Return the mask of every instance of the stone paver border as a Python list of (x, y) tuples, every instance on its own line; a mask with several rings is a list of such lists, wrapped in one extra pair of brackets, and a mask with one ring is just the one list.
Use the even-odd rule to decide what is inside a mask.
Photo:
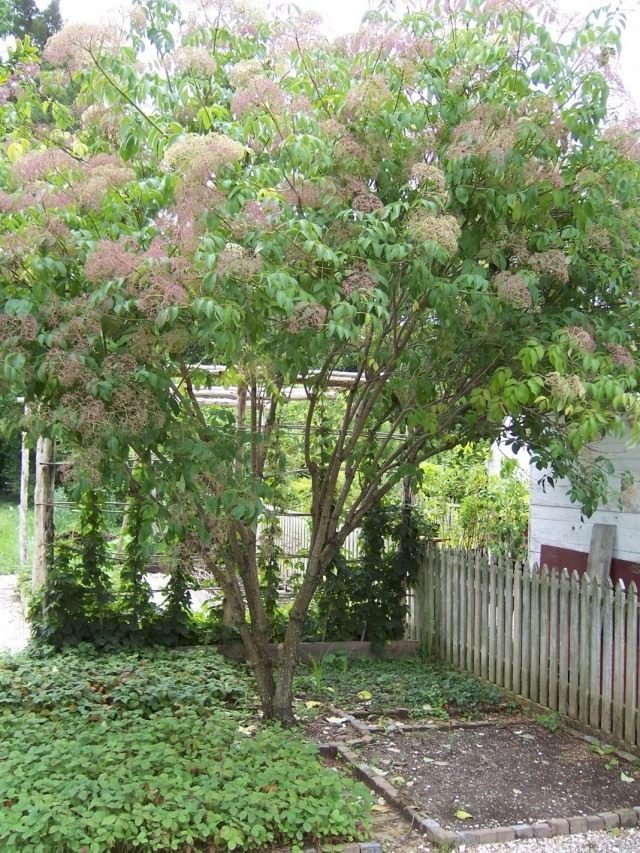
[[(589, 831), (640, 826), (640, 806), (604, 812), (586, 816), (554, 817), (529, 824), (524, 823), (505, 826), (459, 831), (447, 830), (435, 820), (425, 817), (405, 803), (399, 790), (359, 759), (355, 752), (344, 742), (319, 745), (321, 753), (331, 757), (339, 757), (352, 768), (355, 773), (363, 782), (391, 805), (429, 840), (439, 844), (453, 846), (486, 844), (533, 838), (550, 838), (555, 836), (581, 834)], [(424, 726), (403, 726), (402, 731), (413, 731), (426, 728), (477, 727), (496, 723), (486, 721), (465, 723), (456, 721), (453, 725), (449, 723)], [(350, 744), (365, 741), (365, 723), (345, 713), (341, 714), (360, 736)], [(566, 731), (579, 739), (594, 742), (596, 738), (589, 737), (576, 730), (567, 727)], [(635, 756), (617, 749), (615, 753), (626, 760), (636, 760)], [(352, 853), (350, 846), (343, 853)], [(369, 852), (374, 853), (374, 849), (364, 847)], [(353, 853), (360, 849), (356, 844)]]

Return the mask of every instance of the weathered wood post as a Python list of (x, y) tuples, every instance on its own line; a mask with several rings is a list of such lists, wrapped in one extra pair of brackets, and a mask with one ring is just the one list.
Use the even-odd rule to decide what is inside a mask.
[(54, 538), (54, 500), (55, 478), (54, 455), (55, 453), (53, 439), (41, 437), (37, 440), (36, 453), (36, 469), (34, 499), (34, 548), (32, 570), (32, 592), (37, 592), (46, 583), (49, 564)]
[(22, 432), (21, 459), (20, 484), (20, 496), (18, 530), (19, 552), (19, 564), (21, 569), (24, 569), (27, 564), (28, 558), (28, 545), (27, 526), (29, 495), (30, 463), (30, 454), (27, 439), (27, 432)]

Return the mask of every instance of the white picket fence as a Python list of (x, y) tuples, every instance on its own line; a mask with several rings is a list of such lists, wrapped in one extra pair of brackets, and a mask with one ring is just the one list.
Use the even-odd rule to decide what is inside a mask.
[(472, 553), (429, 549), (423, 562), (411, 607), (411, 638), (420, 640), (431, 654), (525, 698), (563, 714), (631, 746), (640, 746), (640, 710), (639, 595), (634, 582), (626, 590), (622, 581), (613, 586), (610, 579), (602, 585), (574, 572), (513, 566)]

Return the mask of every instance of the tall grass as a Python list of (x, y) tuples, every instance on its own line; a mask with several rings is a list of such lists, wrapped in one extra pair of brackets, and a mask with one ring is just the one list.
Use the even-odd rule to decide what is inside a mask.
[[(0, 574), (11, 574), (16, 573), (19, 567), (18, 519), (19, 513), (17, 501), (7, 497), (0, 497)], [(29, 546), (31, 546), (33, 534), (33, 513), (30, 509), (28, 520), (27, 530), (29, 539)]]

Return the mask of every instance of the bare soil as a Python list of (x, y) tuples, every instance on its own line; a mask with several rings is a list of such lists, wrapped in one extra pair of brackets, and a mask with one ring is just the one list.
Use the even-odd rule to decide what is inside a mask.
[[(552, 732), (524, 717), (492, 720), (487, 726), (428, 729), (413, 731), (374, 732), (372, 742), (353, 747), (365, 762), (379, 771), (400, 791), (404, 801), (421, 814), (438, 821), (444, 828), (454, 830), (527, 823), (556, 817), (563, 818), (640, 805), (640, 767), (608, 755), (595, 755), (586, 742), (562, 730)], [(470, 816), (456, 815), (460, 811)]]

